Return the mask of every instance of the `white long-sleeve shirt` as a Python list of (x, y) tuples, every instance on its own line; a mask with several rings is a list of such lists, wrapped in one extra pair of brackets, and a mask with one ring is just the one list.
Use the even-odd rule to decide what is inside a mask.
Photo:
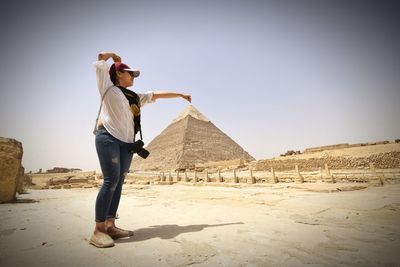
[[(130, 108), (129, 103), (125, 96), (120, 89), (112, 84), (109, 74), (109, 69), (110, 67), (103, 59), (94, 63), (96, 70), (97, 85), (101, 97), (105, 94), (106, 90), (111, 87), (104, 98), (97, 126), (103, 125), (110, 134), (121, 141), (128, 143), (132, 143), (134, 138), (134, 124), (133, 115)], [(148, 103), (154, 102), (152, 99), (154, 93), (150, 91), (144, 94), (137, 93), (140, 99), (140, 104), (141, 108)]]

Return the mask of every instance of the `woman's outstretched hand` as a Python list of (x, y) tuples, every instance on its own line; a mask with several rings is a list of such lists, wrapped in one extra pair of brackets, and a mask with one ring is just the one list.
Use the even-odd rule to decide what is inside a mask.
[(154, 100), (154, 101), (161, 98), (176, 98), (180, 97), (188, 101), (189, 102), (191, 102), (191, 95), (178, 93), (174, 92), (160, 91), (155, 91), (153, 94), (152, 100)]
[(186, 100), (191, 103), (191, 95), (182, 94), (182, 96), (180, 96)]

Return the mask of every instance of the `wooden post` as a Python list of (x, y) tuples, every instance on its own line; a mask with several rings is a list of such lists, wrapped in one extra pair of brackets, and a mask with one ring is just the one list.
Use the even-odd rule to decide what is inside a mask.
[(164, 172), (161, 172), (161, 181), (164, 182), (165, 182), (165, 179)]
[(236, 174), (236, 169), (237, 168), (233, 169), (234, 183), (238, 183), (238, 181), (239, 183), (238, 178)]
[(195, 184), (198, 180), (197, 179), (197, 172), (195, 169), (194, 174), (194, 182)]
[(184, 177), (184, 181), (187, 182), (188, 182), (188, 178), (186, 169), (185, 168)]
[(218, 169), (218, 182), (222, 182), (222, 177), (221, 176), (220, 169)]
[(178, 168), (177, 173), (177, 182), (179, 182), (180, 181), (179, 170)]
[(254, 178), (252, 168), (249, 168), (250, 174), (250, 176), (251, 184), (255, 184), (256, 183), (255, 176)]
[(302, 175), (300, 174), (299, 169), (297, 163), (295, 166), (295, 169), (297, 180), (299, 183), (304, 183), (304, 179)]
[(271, 167), (271, 181), (269, 182), (274, 183), (278, 183), (278, 180), (276, 176), (275, 175), (274, 169), (275, 168)]
[(327, 178), (328, 182), (333, 183), (335, 183), (335, 180), (332, 174), (331, 174), (327, 164), (325, 162), (325, 166), (326, 180)]
[(170, 170), (168, 176), (168, 181), (171, 182), (173, 181)]
[(210, 182), (209, 177), (208, 170), (206, 170), (206, 178), (205, 182)]

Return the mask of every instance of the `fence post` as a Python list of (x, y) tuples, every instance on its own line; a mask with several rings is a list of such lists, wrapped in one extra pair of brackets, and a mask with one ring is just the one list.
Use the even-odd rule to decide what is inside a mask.
[(335, 180), (333, 176), (330, 172), (329, 167), (328, 169), (328, 164), (325, 163), (325, 169), (326, 177), (328, 180), (328, 182), (333, 183), (335, 183)]
[(218, 182), (222, 182), (221, 173), (220, 174), (220, 169), (218, 169)]
[(179, 170), (178, 168), (177, 173), (177, 182), (179, 182), (180, 181)]
[(171, 173), (169, 170), (168, 177), (168, 181), (171, 182), (173, 181), (171, 174)]
[(255, 184), (256, 183), (255, 176), (254, 178), (252, 168), (249, 168), (250, 174), (250, 176), (251, 184)]
[(322, 168), (320, 166), (319, 168), (319, 179), (323, 182), (324, 181)]
[(238, 178), (236, 174), (236, 168), (234, 168), (233, 171), (234, 179), (234, 183), (238, 183), (238, 181), (239, 183)]
[(205, 182), (210, 182), (209, 178), (208, 169), (206, 171), (206, 177)]
[(187, 182), (188, 182), (187, 172), (185, 168), (184, 177), (184, 181)]
[(278, 180), (275, 174), (274, 168), (272, 166), (271, 168), (271, 178), (272, 178), (270, 182), (273, 183), (278, 183)]
[(197, 176), (197, 172), (195, 169), (194, 174), (194, 183), (196, 183), (198, 181)]
[(304, 183), (304, 179), (302, 175), (300, 174), (299, 169), (297, 164), (296, 163), (295, 168), (297, 180), (299, 183)]

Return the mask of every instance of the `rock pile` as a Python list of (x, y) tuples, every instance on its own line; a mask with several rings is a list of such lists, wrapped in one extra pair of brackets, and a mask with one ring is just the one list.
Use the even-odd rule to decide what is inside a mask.
[(300, 151), (288, 150), (286, 153), (282, 154), (279, 155), (281, 156), (285, 157), (283, 156), (288, 156), (292, 155), (301, 154), (301, 152)]

